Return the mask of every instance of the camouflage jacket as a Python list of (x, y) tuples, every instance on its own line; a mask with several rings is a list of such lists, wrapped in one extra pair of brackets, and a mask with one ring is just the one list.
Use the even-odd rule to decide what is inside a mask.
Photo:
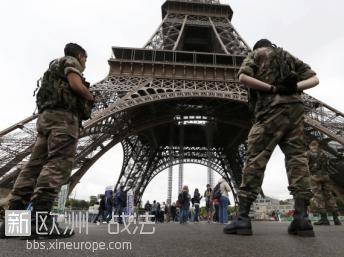
[(308, 162), (309, 168), (311, 175), (315, 175), (324, 176), (328, 175), (329, 161), (328, 157), (326, 155), (323, 151), (319, 150), (317, 152), (309, 151), (307, 152)]
[[(243, 62), (238, 73), (238, 77), (241, 74), (245, 74), (272, 85), (277, 85), (281, 79), (281, 66), (278, 61), (276, 48), (265, 47), (263, 48), (259, 48), (248, 55)], [(250, 89), (250, 92), (254, 94), (255, 101), (253, 108), (255, 118), (258, 119), (268, 113), (271, 107), (281, 104), (286, 104), (291, 103), (302, 102), (300, 94), (286, 95), (273, 94)], [(298, 81), (305, 80), (317, 74), (309, 66), (286, 51), (280, 48), (278, 49), (283, 55), (284, 65), (288, 65), (291, 71), (297, 72)]]

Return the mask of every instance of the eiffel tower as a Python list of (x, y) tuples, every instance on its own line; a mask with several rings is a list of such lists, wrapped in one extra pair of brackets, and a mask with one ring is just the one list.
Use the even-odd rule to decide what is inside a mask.
[[(143, 48), (112, 47), (112, 56), (109, 61), (110, 71), (106, 78), (91, 86), (96, 95), (96, 104), (92, 118), (84, 123), (78, 146), (76, 160), (69, 186), (70, 193), (82, 177), (100, 157), (118, 143), (122, 144), (124, 155), (122, 168), (114, 190), (119, 187), (120, 183), (133, 190), (135, 204), (139, 204), (145, 190), (154, 177), (167, 168), (185, 163), (192, 163), (206, 166), (226, 178), (232, 188), (235, 198), (241, 179), (241, 174), (246, 146), (245, 141), (251, 125), (247, 102), (247, 90), (238, 83), (237, 72), (244, 58), (251, 50), (231, 23), (233, 12), (229, 5), (224, 5), (215, 0), (167, 0), (162, 6), (162, 22)], [(317, 139), (321, 141), (321, 146), (331, 158), (331, 176), (340, 190), (344, 189), (344, 160), (343, 156), (344, 136), (344, 114), (307, 94), (302, 94), (305, 105), (305, 132), (308, 139)], [(0, 188), (3, 196), (12, 186), (17, 176), (28, 157), (36, 136), (35, 125), (37, 115), (33, 115), (0, 132)]]

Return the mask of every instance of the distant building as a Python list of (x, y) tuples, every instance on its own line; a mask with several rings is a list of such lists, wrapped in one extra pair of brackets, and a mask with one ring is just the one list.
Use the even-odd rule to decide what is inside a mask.
[(261, 220), (270, 220), (273, 212), (277, 214), (286, 215), (293, 211), (294, 207), (294, 200), (290, 199), (283, 201), (266, 196), (264, 199), (261, 195), (259, 195), (256, 200), (253, 204), (251, 210), (251, 215), (254, 219)]

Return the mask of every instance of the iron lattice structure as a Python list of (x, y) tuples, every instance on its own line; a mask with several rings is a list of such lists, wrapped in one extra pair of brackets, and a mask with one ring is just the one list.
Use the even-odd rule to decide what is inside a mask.
[[(162, 22), (143, 48), (134, 48), (112, 47), (113, 55), (109, 61), (110, 71), (105, 79), (93, 85), (92, 89), (97, 95), (93, 118), (84, 123), (84, 129), (80, 136), (75, 165), (70, 181), (70, 192), (87, 171), (101, 156), (118, 143), (123, 144), (123, 165), (115, 189), (122, 183), (128, 188), (133, 188), (135, 203), (139, 203), (148, 184), (162, 171), (174, 165), (186, 163), (194, 163), (207, 166), (227, 179), (231, 186), (235, 196), (241, 180), (241, 173), (245, 152), (245, 141), (251, 125), (247, 102), (247, 91), (238, 81), (236, 74), (243, 60), (250, 49), (231, 23), (232, 11), (230, 6), (221, 4), (217, 1), (198, 1), (166, 1), (162, 6)], [(321, 140), (321, 147), (332, 157), (331, 175), (340, 187), (344, 188), (344, 177), (343, 173), (344, 117), (343, 113), (304, 93), (306, 136), (310, 139), (315, 138)], [(0, 132), (0, 188), (10, 188), (29, 155), (35, 139), (35, 114)]]

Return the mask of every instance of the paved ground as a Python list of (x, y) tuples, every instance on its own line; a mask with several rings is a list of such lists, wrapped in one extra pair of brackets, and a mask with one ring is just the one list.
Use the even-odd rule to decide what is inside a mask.
[[(30, 241), (15, 239), (0, 239), (0, 257), (31, 256), (47, 256), (51, 257), (58, 256), (110, 256), (161, 257), (204, 257), (304, 257), (344, 257), (344, 226), (337, 226), (315, 227), (316, 237), (312, 238), (303, 238), (287, 235), (287, 229), (288, 223), (268, 222), (253, 222), (254, 236), (246, 236), (226, 235), (222, 233), (222, 225), (201, 223), (197, 224), (154, 224), (155, 230), (154, 235), (139, 235), (139, 230), (134, 234), (129, 234), (125, 231), (115, 235), (109, 235), (107, 223), (98, 225), (89, 223), (88, 236), (83, 230), (81, 234), (77, 233), (73, 238), (62, 240)], [(67, 247), (66, 243), (77, 246), (87, 248), (82, 250), (64, 250), (60, 248)], [(104, 250), (96, 250), (88, 249), (92, 244), (99, 243), (103, 244)], [(152, 227), (149, 228), (145, 226), (144, 231), (152, 231)], [(129, 227), (130, 232), (134, 232), (134, 227)], [(127, 249), (129, 245), (124, 242), (129, 242), (132, 249)], [(46, 249), (37, 251), (38, 246)], [(110, 231), (115, 232), (115, 226)]]

